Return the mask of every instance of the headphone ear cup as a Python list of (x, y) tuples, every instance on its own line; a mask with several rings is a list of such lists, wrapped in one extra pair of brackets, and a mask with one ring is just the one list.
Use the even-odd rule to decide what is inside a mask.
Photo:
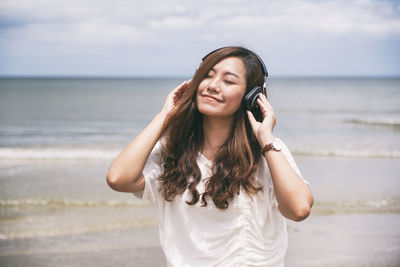
[(262, 87), (261, 86), (257, 86), (255, 87), (254, 87), (245, 95), (243, 99), (243, 103), (246, 109), (249, 110), (254, 110), (258, 108), (257, 99), (259, 94), (262, 93), (263, 93)]

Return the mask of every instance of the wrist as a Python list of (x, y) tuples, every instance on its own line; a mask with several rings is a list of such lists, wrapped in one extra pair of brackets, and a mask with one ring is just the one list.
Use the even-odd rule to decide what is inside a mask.
[(260, 139), (259, 141), (261, 148), (265, 147), (267, 145), (272, 143), (275, 139), (275, 138), (272, 133), (266, 135), (261, 138)]
[(162, 112), (161, 112), (157, 114), (156, 115), (153, 120), (153, 122), (157, 124), (158, 126), (156, 127), (160, 127), (162, 129), (166, 126), (164, 125), (167, 117), (167, 115)]
[(283, 148), (281, 143), (276, 139), (275, 139), (271, 142), (266, 144), (261, 150), (261, 155), (262, 153), (265, 157), (267, 155), (269, 151), (274, 151), (278, 152), (282, 150)]
[(168, 115), (168, 112), (167, 112), (163, 110), (160, 111), (160, 112), (156, 114), (155, 118), (164, 122), (166, 119)]

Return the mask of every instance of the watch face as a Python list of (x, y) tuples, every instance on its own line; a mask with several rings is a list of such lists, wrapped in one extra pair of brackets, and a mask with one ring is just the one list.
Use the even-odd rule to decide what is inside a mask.
[(275, 140), (272, 142), (272, 144), (274, 149), (278, 151), (280, 151), (282, 148), (281, 144)]

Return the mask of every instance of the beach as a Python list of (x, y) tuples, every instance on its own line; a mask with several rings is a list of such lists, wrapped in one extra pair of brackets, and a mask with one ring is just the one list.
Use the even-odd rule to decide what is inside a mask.
[[(74, 201), (61, 196), (56, 202), (54, 196), (38, 199), (31, 198), (22, 203), (15, 202), (1, 203), (1, 223), (0, 256), (1, 266), (109, 266), (113, 265), (126, 266), (164, 266), (165, 260), (159, 244), (157, 222), (154, 210), (149, 203), (138, 201), (132, 195), (110, 191), (106, 185), (104, 175), (110, 162), (85, 161), (84, 163), (77, 161), (64, 162), (43, 160), (39, 162), (9, 162), (7, 167), (2, 163), (2, 169), (13, 169), (13, 180), (25, 186), (19, 188), (21, 196), (31, 192), (42, 192), (47, 190), (41, 181), (51, 173), (76, 178), (70, 181), (54, 187), (52, 194), (57, 195), (67, 192), (74, 195)], [(316, 200), (310, 217), (301, 222), (288, 221), (289, 246), (285, 260), (286, 266), (397, 266), (400, 262), (400, 209), (388, 203), (369, 203), (365, 201), (363, 206), (356, 202), (352, 204), (332, 202), (330, 206), (321, 202), (327, 193), (335, 188), (335, 184), (318, 183), (318, 178), (309, 179)], [(304, 174), (315, 165), (308, 166), (306, 162), (315, 162), (309, 157), (299, 156), (297, 162), (302, 167)], [(94, 187), (97, 191), (97, 200), (78, 198)], [(372, 160), (342, 159), (342, 161), (352, 161), (351, 165), (358, 170), (358, 164), (363, 165)], [(29, 183), (27, 173), (39, 171), (44, 177), (31, 177), (38, 183)], [(367, 188), (376, 188), (378, 183), (365, 183), (363, 191), (367, 192)], [(96, 178), (75, 189), (80, 180), (91, 180), (86, 177)], [(104, 195), (113, 196), (114, 201), (104, 201)], [(373, 173), (372, 163), (365, 173)], [(15, 192), (16, 185), (10, 185), (6, 187)], [(330, 193), (338, 197), (338, 193), (334, 191)], [(321, 161), (317, 166), (324, 168)], [(380, 190), (387, 190), (384, 184)]]
[[(0, 266), (165, 266), (165, 260), (160, 247), (154, 208), (147, 202), (136, 199), (132, 194), (120, 193), (111, 190), (106, 183), (107, 170), (113, 159), (146, 125), (157, 112), (169, 90), (185, 78), (114, 79), (52, 78), (35, 79), (1, 78), (0, 83)], [(400, 145), (399, 141), (400, 125), (400, 78), (279, 78), (270, 80), (270, 100), (277, 114), (276, 135), (288, 145), (303, 176), (310, 184), (315, 200), (311, 215), (302, 222), (288, 221), (289, 246), (285, 259), (285, 266), (400, 266)]]
[[(289, 227), (289, 246), (285, 261), (285, 266), (399, 266), (399, 233), (394, 233), (393, 229), (399, 229), (399, 215), (363, 214), (354, 216), (328, 216), (310, 217), (306, 222)], [(33, 239), (17, 240), (3, 244), (1, 256), (2, 266), (139, 266), (164, 266), (165, 260), (158, 242), (157, 227), (144, 227), (127, 230), (111, 231), (95, 234), (81, 234), (74, 236), (49, 237), (38, 240)], [(327, 231), (312, 227), (328, 223), (336, 229), (335, 231)], [(349, 233), (349, 227), (354, 227), (357, 231)], [(369, 228), (375, 228), (376, 232), (370, 233)]]
[[(289, 224), (289, 246), (285, 261), (285, 266), (398, 266), (399, 262), (399, 229), (399, 216), (391, 214), (364, 214), (360, 215), (344, 216), (336, 215), (311, 217), (302, 223)], [(39, 240), (33, 239), (16, 240), (6, 245), (2, 244), (2, 251), (1, 258), (2, 266), (139, 266), (164, 266), (165, 260), (158, 243), (157, 227), (144, 227), (126, 230), (112, 231), (94, 234), (80, 234), (72, 236), (47, 237)], [(334, 231), (325, 228), (326, 224), (330, 225)], [(372, 233), (370, 229), (376, 229)]]

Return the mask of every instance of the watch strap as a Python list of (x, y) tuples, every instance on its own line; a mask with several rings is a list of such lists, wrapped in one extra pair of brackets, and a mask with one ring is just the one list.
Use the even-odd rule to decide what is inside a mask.
[(273, 149), (273, 144), (272, 142), (268, 144), (263, 147), (261, 151), (261, 154), (266, 154), (264, 153)]

